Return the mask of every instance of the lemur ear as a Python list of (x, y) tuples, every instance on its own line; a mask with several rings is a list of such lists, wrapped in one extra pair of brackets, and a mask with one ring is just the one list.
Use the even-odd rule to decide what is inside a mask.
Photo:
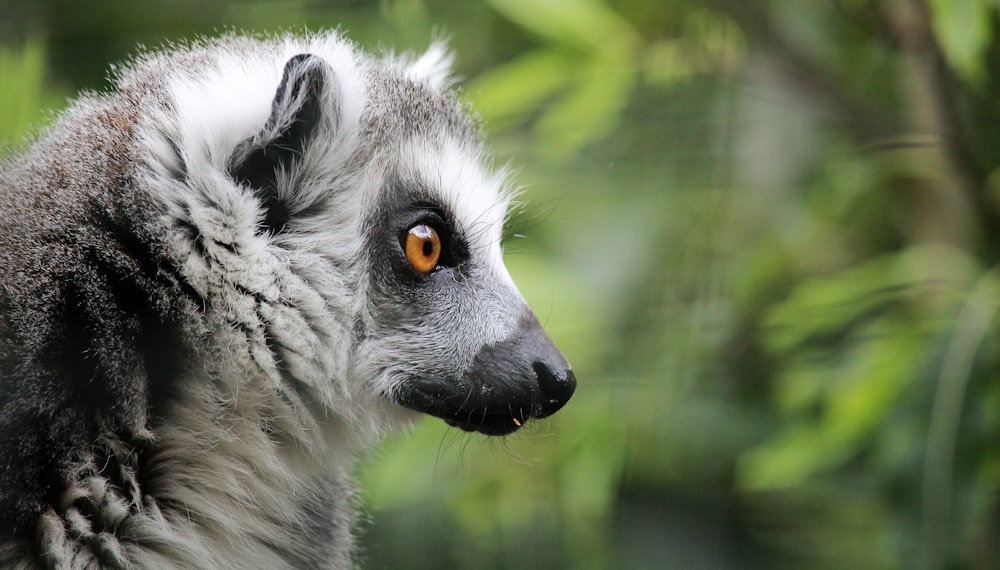
[(234, 180), (253, 189), (265, 211), (264, 229), (276, 235), (285, 228), (290, 216), (290, 186), (294, 186), (295, 166), (305, 152), (327, 113), (335, 113), (337, 109), (324, 109), (335, 98), (327, 96), (334, 78), (332, 68), (321, 58), (311, 54), (298, 54), (287, 61), (273, 100), (270, 115), (262, 130), (239, 145), (230, 158), (229, 172)]

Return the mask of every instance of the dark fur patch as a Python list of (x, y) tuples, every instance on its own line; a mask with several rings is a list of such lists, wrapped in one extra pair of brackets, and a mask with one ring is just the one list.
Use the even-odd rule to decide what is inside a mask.
[[(53, 504), (71, 476), (72, 466), (88, 450), (88, 443), (99, 430), (113, 429), (128, 439), (145, 430), (150, 410), (150, 382), (155, 378), (160, 393), (173, 381), (172, 372), (184, 361), (183, 344), (178, 338), (176, 307), (178, 300), (190, 300), (193, 291), (185, 290), (164, 263), (153, 240), (136, 225), (90, 203), (67, 232), (34, 240), (33, 265), (18, 268), (23, 273), (15, 287), (4, 288), (4, 359), (0, 363), (0, 451), (8, 460), (0, 464), (0, 535), (18, 535), (45, 504)], [(14, 336), (10, 329), (34, 332), (27, 336)]]
[(281, 81), (275, 93), (270, 117), (260, 133), (241, 144), (231, 158), (230, 174), (235, 180), (253, 189), (264, 210), (263, 230), (275, 234), (282, 232), (293, 214), (286, 198), (279, 193), (279, 176), (291, 176), (323, 116), (324, 97), (329, 81), (329, 65), (312, 54), (301, 54), (291, 58), (286, 64)]

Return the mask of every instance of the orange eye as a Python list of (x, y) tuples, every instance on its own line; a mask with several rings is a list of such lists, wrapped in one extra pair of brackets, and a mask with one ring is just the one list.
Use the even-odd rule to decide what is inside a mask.
[(441, 254), (441, 241), (437, 232), (430, 226), (420, 223), (409, 230), (405, 242), (405, 255), (412, 268), (422, 275), (428, 275), (437, 267)]

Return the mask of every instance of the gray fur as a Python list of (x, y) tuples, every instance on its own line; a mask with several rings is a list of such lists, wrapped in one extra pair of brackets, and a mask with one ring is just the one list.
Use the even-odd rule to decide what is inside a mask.
[[(234, 36), (145, 55), (118, 71), (113, 92), (79, 98), (31, 147), (8, 164), (0, 177), (0, 513), (0, 568), (342, 568), (351, 566), (354, 495), (350, 474), (355, 457), (383, 433), (409, 424), (417, 411), (435, 415), (462, 429), (500, 436), (556, 411), (571, 396), (576, 379), (516, 291), (500, 260), (499, 231), (507, 198), (503, 177), (489, 171), (475, 126), (447, 89), (443, 52), (434, 47), (422, 59), (371, 58), (333, 34), (260, 40)], [(414, 224), (432, 224), (444, 237), (443, 261), (428, 275), (413, 273), (402, 250), (407, 230)]]

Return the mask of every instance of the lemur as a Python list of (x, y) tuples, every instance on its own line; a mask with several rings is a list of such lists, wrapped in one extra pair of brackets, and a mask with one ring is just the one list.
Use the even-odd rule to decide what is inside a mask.
[(114, 72), (109, 91), (81, 96), (18, 155), (3, 163), (0, 186), (0, 568), (350, 568), (357, 498), (351, 474), (357, 457), (382, 436), (427, 413), (463, 430), (499, 437), (559, 410), (575, 391), (575, 375), (526, 304), (505, 268), (500, 241), (512, 186), (503, 169), (493, 169), (476, 122), (451, 88), (448, 51), (436, 43), (421, 57), (365, 54), (335, 31), (305, 36), (246, 37), (234, 34), (144, 53)]

